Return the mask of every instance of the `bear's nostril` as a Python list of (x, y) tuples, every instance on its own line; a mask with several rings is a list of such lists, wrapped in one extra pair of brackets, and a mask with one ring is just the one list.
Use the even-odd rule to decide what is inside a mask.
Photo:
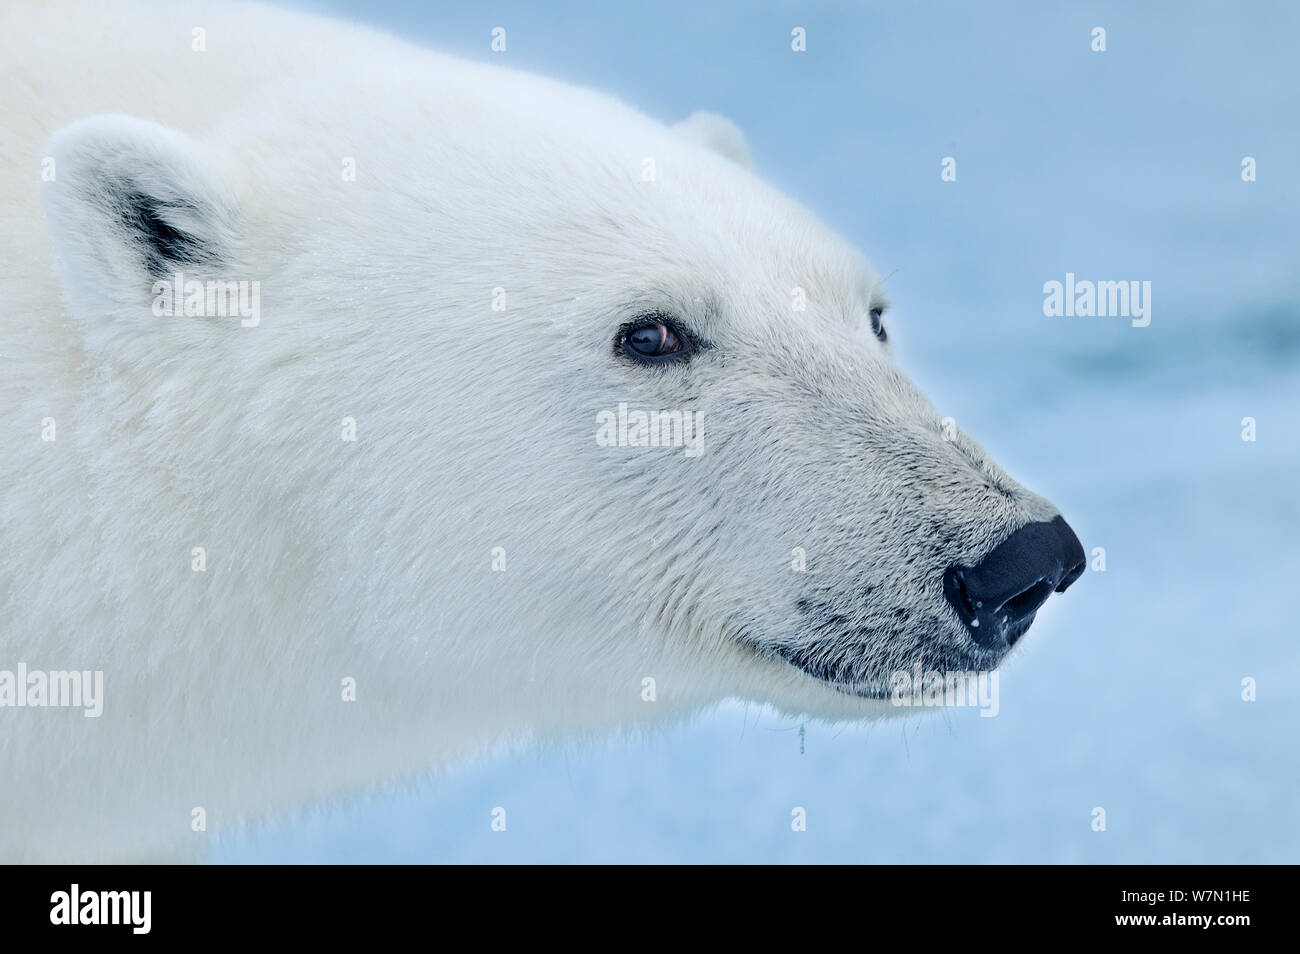
[[(1081, 544), (1079, 544), (1080, 550), (1077, 561), (1070, 566), (1056, 588), (1056, 593), (1063, 593), (1081, 576), (1086, 568), (1086, 559), (1082, 554)], [(1075, 541), (1077, 545), (1077, 537)]]
[(1006, 612), (1010, 617), (1019, 618), (1034, 612), (1046, 600), (1053, 590), (1053, 583), (1047, 580), (1041, 580), (1006, 602), (1000, 609)]
[(977, 610), (967, 591), (963, 570), (954, 567), (945, 571), (943, 578), (943, 586), (946, 598), (958, 613), (966, 624), (978, 627)]

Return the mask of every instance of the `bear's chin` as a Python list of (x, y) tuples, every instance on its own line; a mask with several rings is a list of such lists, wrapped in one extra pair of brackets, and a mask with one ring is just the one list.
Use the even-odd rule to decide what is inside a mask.
[[(852, 647), (810, 646), (800, 650), (760, 642), (750, 635), (742, 641), (760, 676), (772, 690), (749, 697), (791, 716), (808, 716), (833, 722), (883, 719), (950, 707), (954, 688), (942, 688), (954, 679), (962, 688), (956, 693), (957, 705), (996, 709), (996, 699), (981, 701), (983, 691), (997, 691), (998, 667), (1007, 653), (971, 647), (968, 651), (931, 652), (922, 660), (877, 661), (869, 672), (859, 667)], [(932, 698), (926, 687), (937, 680), (940, 689), (939, 698)], [(865, 656), (868, 647), (858, 647)]]

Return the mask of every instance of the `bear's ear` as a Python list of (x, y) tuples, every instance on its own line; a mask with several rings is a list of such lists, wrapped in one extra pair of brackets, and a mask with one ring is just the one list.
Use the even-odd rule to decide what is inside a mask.
[(747, 169), (753, 167), (745, 135), (732, 121), (716, 113), (697, 111), (687, 118), (675, 124), (673, 128), (677, 133), (730, 159)]
[(125, 116), (105, 115), (86, 118), (56, 132), (47, 152), (54, 161), (54, 177), (42, 186), (43, 199), (64, 292), (74, 311), (85, 314), (106, 313), (150, 298), (152, 282), (184, 269), (209, 271), (227, 262), (234, 246), (234, 190), (211, 151), (184, 134), (152, 122)]

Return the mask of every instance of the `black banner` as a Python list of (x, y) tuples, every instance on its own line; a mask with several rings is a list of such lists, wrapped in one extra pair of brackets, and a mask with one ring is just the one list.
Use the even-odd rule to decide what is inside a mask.
[[(920, 943), (949, 943), (963, 939), (1126, 936), (1182, 942), (1200, 936), (1231, 944), (1257, 930), (1282, 931), (1289, 920), (1280, 913), (1294, 893), (1294, 872), (1290, 868), (1204, 867), (906, 867), (786, 869), (756, 878), (748, 871), (716, 872), (703, 882), (691, 872), (645, 872), (630, 868), (595, 876), (578, 868), (552, 872), (540, 883), (534, 873), (508, 869), (427, 870), (419, 867), (49, 867), (1, 868), (0, 917), (6, 941), (57, 942), (61, 934), (78, 942), (279, 939), (336, 942), (350, 936), (372, 940), (446, 922), (477, 923), (495, 931), (512, 923), (580, 933), (596, 915), (608, 944), (641, 943), (675, 925), (711, 922), (743, 936), (778, 917), (798, 932), (800, 921), (817, 922), (819, 933), (832, 921), (864, 937), (912, 936)], [(625, 924), (624, 941), (608, 929)]]

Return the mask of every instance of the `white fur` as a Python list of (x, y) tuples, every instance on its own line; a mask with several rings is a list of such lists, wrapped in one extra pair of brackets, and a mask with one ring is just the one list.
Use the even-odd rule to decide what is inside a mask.
[(704, 111), (698, 111), (673, 126), (674, 131), (731, 159), (746, 168), (752, 167), (752, 158), (743, 133), (732, 121), (721, 115)]
[[(0, 666), (105, 670), (104, 716), (57, 710), (0, 710), (0, 859), (106, 859), (199, 850), (190, 812), (201, 805), (213, 827), (436, 766), (501, 741), (676, 718), (732, 696), (831, 718), (865, 718), (881, 708), (805, 674), (768, 651), (826, 638), (827, 653), (851, 651), (863, 684), (890, 666), (956, 658), (962, 634), (937, 589), (940, 565), (984, 552), (1013, 527), (1056, 511), (1002, 474), (965, 435), (943, 441), (937, 414), (868, 329), (878, 284), (856, 251), (739, 165), (610, 98), (542, 78), (433, 54), (361, 28), (258, 7), (58, 3), (7, 3), (0, 17), (0, 56), (7, 65), (0, 128), (0, 283)], [(217, 254), (190, 275), (261, 281), (261, 322), (156, 317), (130, 234), (103, 203), (122, 177), (174, 199), (173, 225), (205, 237)], [(703, 412), (705, 453), (598, 447), (596, 414), (618, 405)], [(647, 311), (671, 311), (715, 346), (685, 367), (635, 367), (612, 351), (617, 327)], [(744, 159), (744, 141), (716, 122), (694, 122), (726, 155)], [(820, 637), (794, 607), (803, 595), (845, 631)], [(808, 550), (808, 573), (790, 570), (792, 548)], [(191, 571), (191, 548), (206, 548), (207, 572)], [(340, 701), (343, 678), (357, 680), (358, 701)], [(38, 181), (44, 156), (55, 158), (56, 181)], [(191, 51), (193, 27), (206, 29), (207, 52)], [(40, 440), (42, 419), (57, 420), (57, 441)], [(357, 421), (357, 441), (339, 439), (344, 417)], [(794, 287), (807, 290), (807, 311), (791, 310)], [(657, 702), (642, 701), (643, 678), (656, 679)], [(505, 549), (507, 570), (490, 570), (495, 547)], [(356, 159), (356, 181), (341, 177), (345, 157)], [(506, 290), (506, 310), (492, 310), (494, 288)]]

